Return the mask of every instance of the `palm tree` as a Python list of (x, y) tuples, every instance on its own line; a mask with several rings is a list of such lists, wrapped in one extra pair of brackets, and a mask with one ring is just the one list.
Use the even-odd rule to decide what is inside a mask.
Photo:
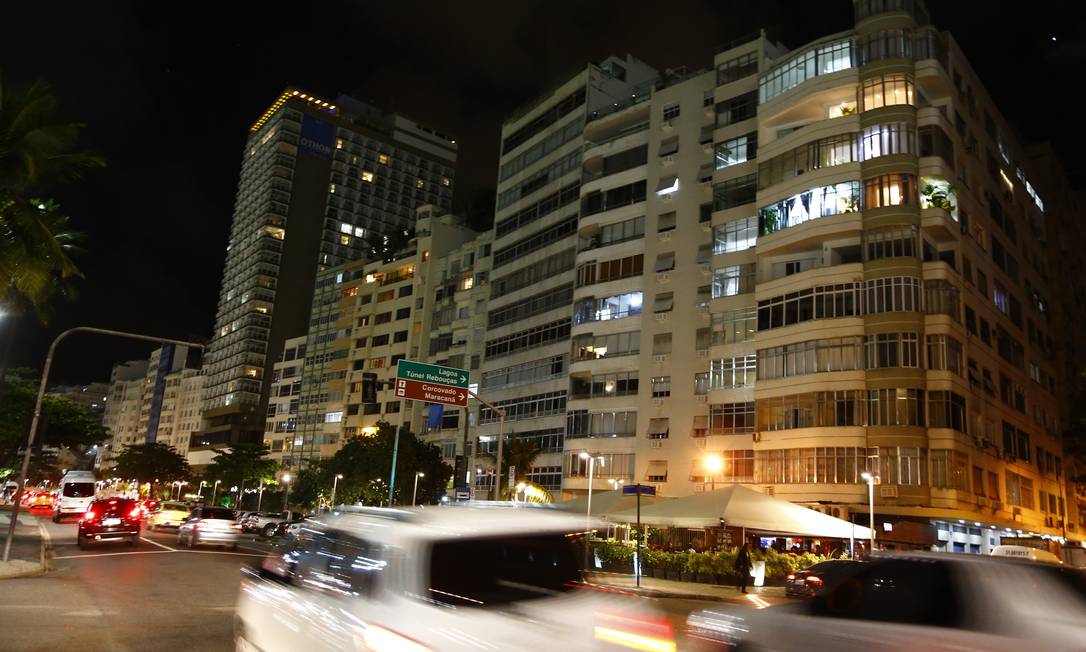
[[(542, 451), (538, 443), (534, 440), (518, 438), (506, 434), (503, 450), (502, 471), (503, 477), (508, 477), (509, 468), (514, 466), (514, 482), (525, 480), (529, 471)], [(483, 456), (496, 463), (496, 454), (488, 453)]]
[(70, 229), (67, 218), (53, 201), (36, 199), (57, 186), (77, 178), (88, 169), (102, 167), (103, 161), (96, 154), (74, 151), (82, 125), (60, 122), (57, 116), (57, 100), (47, 85), (39, 81), (25, 88), (6, 87), (0, 77), (0, 304), (8, 314), (32, 310), (43, 324), (48, 319), (50, 302), (58, 293), (64, 295), (68, 289), (62, 282), (79, 276), (79, 271), (70, 258), (77, 234)]

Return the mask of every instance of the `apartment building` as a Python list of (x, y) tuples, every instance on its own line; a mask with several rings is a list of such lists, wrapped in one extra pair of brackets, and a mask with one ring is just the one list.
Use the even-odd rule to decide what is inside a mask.
[(110, 384), (101, 382), (93, 382), (85, 385), (62, 385), (51, 387), (47, 393), (50, 396), (62, 397), (90, 410), (100, 416), (104, 414), (106, 404), (109, 396)]
[(399, 114), (385, 112), (346, 95), (331, 101), (288, 87), (251, 127), (245, 147), (214, 332), (206, 358), (207, 383), (203, 429), (198, 440), (200, 446), (260, 441), (266, 418), (272, 368), (287, 339), (306, 334), (317, 272), (355, 260), (372, 259), (413, 227), (414, 210), (423, 203), (450, 208), (457, 147), (454, 140)]
[[(1059, 169), (1022, 142), (1001, 115), (952, 37), (931, 27), (922, 2), (857, 1), (855, 28), (790, 50), (761, 36), (718, 52), (711, 72), (668, 71), (608, 107), (587, 112), (582, 134), (576, 231), (567, 245), (532, 213), (499, 198), (483, 392), (508, 410), (513, 431), (562, 435), (561, 463), (563, 496), (587, 490), (585, 451), (598, 458), (593, 489), (604, 490), (626, 482), (653, 483), (663, 495), (687, 495), (726, 482), (751, 483), (763, 491), (845, 518), (867, 519), (866, 472), (875, 476), (876, 525), (887, 544), (979, 553), (1017, 538), (1081, 536), (1083, 527), (1068, 505), (1060, 433), (1073, 367), (1059, 352), (1081, 346), (1081, 333), (1053, 310), (1054, 297), (1074, 296), (1053, 268), (1051, 248), (1077, 213)], [(571, 81), (525, 118), (532, 126), (555, 114), (578, 84)], [(533, 319), (509, 329), (492, 318), (514, 305)], [(503, 128), (503, 167), (511, 158), (522, 121)], [(572, 283), (572, 310), (546, 300), (565, 283)], [(490, 445), (494, 416), (480, 412), (480, 448)], [(1048, 203), (1046, 191), (1069, 198)], [(505, 273), (512, 260), (526, 271)]]
[(112, 436), (97, 458), (96, 466), (107, 469), (112, 459), (128, 445), (157, 442), (171, 446), (181, 455), (187, 455), (192, 435), (200, 430), (204, 378), (201, 372), (199, 351), (191, 347), (166, 344), (152, 352), (147, 360), (131, 361), (114, 366), (103, 421)]
[[(325, 270), (318, 275), (307, 337), (290, 339), (273, 372), (273, 396), (268, 408), (265, 441), (275, 458), (291, 468), (332, 456), (346, 438), (372, 433), (378, 420), (409, 428), (441, 448), (450, 465), (459, 463), (462, 473), (467, 467), (461, 410), (430, 407), (396, 396), (392, 384), (399, 360), (408, 359), (465, 368), (477, 373), (482, 352), (491, 250), (489, 233), (479, 234), (436, 206), (417, 208), (416, 232), (407, 247), (385, 261), (350, 263)], [(379, 382), (375, 402), (365, 402), (361, 385), (369, 373)]]
[[(587, 122), (640, 94), (656, 77), (656, 70), (629, 56), (611, 57), (578, 73), (510, 117), (502, 127), (502, 148), (499, 164), (491, 281), (480, 395), (506, 412), (506, 432), (536, 443), (543, 452), (528, 473), (529, 479), (555, 492), (559, 489), (566, 429), (572, 319), (571, 309), (576, 279), (578, 218), (582, 193), (582, 160)], [(499, 416), (488, 407), (479, 410), (479, 450), (495, 450)], [(487, 491), (493, 486), (492, 464), (483, 461), (474, 483), (477, 490)]]

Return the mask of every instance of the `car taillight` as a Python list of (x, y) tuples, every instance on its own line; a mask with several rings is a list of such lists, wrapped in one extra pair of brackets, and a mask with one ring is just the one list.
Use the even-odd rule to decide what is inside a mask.
[(83, 521), (92, 521), (96, 518), (96, 514), (93, 510), (89, 510), (83, 514)]
[(129, 514), (129, 518), (133, 519), (137, 519), (140, 517), (141, 511), (139, 507), (135, 507)]
[(822, 578), (815, 576), (808, 576), (806, 580), (808, 584), (822, 584), (823, 582)]
[(786, 576), (786, 579), (790, 581), (795, 579), (796, 577), (796, 575), (791, 573)]
[(234, 529), (240, 530), (242, 529), (242, 525), (237, 523), (231, 524), (231, 526)]
[(433, 652), (430, 648), (396, 632), (373, 624), (367, 624), (361, 636), (366, 649), (376, 652)]
[(594, 635), (596, 639), (633, 649), (649, 652), (675, 652), (676, 644), (670, 621), (639, 616), (601, 612), (597, 612), (595, 616)]

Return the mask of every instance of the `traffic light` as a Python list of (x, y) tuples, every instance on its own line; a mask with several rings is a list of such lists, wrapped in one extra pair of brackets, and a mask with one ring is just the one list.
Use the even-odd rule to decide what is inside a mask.
[(378, 382), (376, 373), (367, 372), (363, 374), (361, 397), (364, 404), (370, 404), (377, 403), (377, 388)]

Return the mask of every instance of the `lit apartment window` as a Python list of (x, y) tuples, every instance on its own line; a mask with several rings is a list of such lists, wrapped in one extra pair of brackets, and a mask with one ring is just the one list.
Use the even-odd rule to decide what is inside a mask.
[(336, 192), (336, 184), (332, 182), (329, 186), (329, 192), (333, 194)]
[(417, 179), (416, 184), (416, 188), (421, 189), (425, 187), (425, 183), (423, 179)]
[(444, 187), (450, 187), (451, 185), (451, 180), (447, 177), (442, 177), (442, 181), (441, 182)]
[(337, 138), (336, 141), (336, 149), (343, 149), (344, 143), (343, 139)]
[(374, 172), (364, 171), (361, 174), (361, 179), (366, 182), (373, 183), (374, 179)]
[(886, 106), (907, 104), (915, 106), (914, 95), (914, 85), (913, 80), (910, 76), (901, 74), (891, 74), (864, 80), (862, 86), (863, 110), (870, 110)]
[(341, 235), (339, 239), (340, 244), (343, 245), (349, 245), (351, 241), (351, 240), (350, 236), (346, 235)]
[(388, 165), (390, 161), (389, 155), (385, 154), (378, 154), (378, 162), (383, 165)]

